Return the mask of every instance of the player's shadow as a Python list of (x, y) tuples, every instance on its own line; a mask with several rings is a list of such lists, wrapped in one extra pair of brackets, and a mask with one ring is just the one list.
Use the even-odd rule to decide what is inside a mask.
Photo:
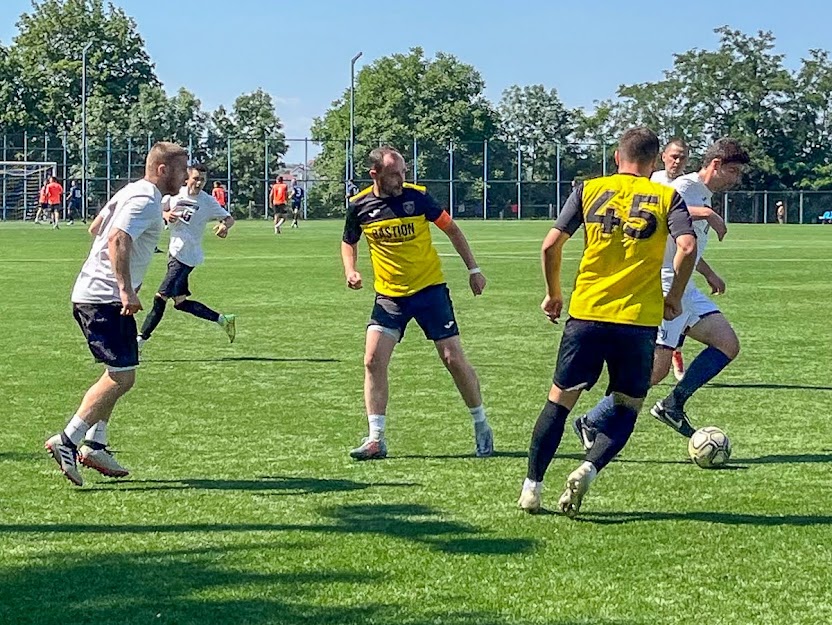
[(152, 491), (185, 490), (242, 491), (264, 492), (280, 495), (304, 495), (325, 493), (358, 491), (378, 487), (413, 487), (419, 484), (407, 482), (383, 482), (367, 483), (344, 479), (335, 479), (283, 476), (260, 476), (254, 479), (203, 479), (187, 478), (176, 480), (122, 480), (79, 491), (79, 493), (90, 494), (103, 491)]
[(0, 462), (8, 461), (9, 462), (28, 462), (28, 461), (41, 459), (45, 457), (43, 453), (27, 452), (10, 452), (0, 451)]
[(726, 512), (658, 512), (636, 511), (634, 512), (582, 512), (577, 520), (583, 522), (604, 525), (617, 525), (644, 522), (689, 521), (713, 524), (729, 525), (776, 526), (801, 526), (832, 525), (832, 515), (781, 515), (745, 514)]
[(411, 459), (423, 460), (425, 459), (448, 460), (454, 460), (458, 459), (467, 460), (474, 460), (482, 462), (486, 462), (490, 459), (499, 458), (527, 458), (528, 455), (526, 451), (495, 451), (492, 455), (486, 458), (479, 458), (472, 453), (452, 454), (412, 454), (394, 455), (388, 456), (388, 460), (396, 460), (400, 459), (404, 460)]
[(419, 504), (357, 504), (326, 508), (321, 511), (323, 522), (308, 524), (254, 523), (215, 523), (113, 524), (0, 524), (0, 534), (22, 534), (29, 533), (44, 534), (91, 535), (193, 534), (208, 537), (216, 533), (304, 533), (344, 536), (350, 535), (372, 535), (419, 543), (433, 550), (451, 554), (486, 555), (505, 555), (529, 553), (536, 549), (538, 543), (535, 539), (492, 537), (475, 526), (449, 519), (439, 510)]
[[(371, 623), (421, 625), (509, 625), (518, 621), (503, 615), (492, 601), (476, 601), (476, 597), (491, 598), (492, 589), (483, 586), (467, 593), (480, 608), (461, 611), (437, 597), (425, 602), (421, 592), (395, 593), (395, 569), (386, 561), (375, 567), (373, 560), (360, 561), (354, 570), (338, 570), (290, 554), (282, 543), (263, 543), (245, 546), (244, 551), (256, 549), (256, 559), (230, 545), (153, 552), (152, 548), (114, 554), (95, 547), (89, 553), (61, 554), (60, 558), (25, 560), (0, 569), (0, 622), (21, 625), (63, 625), (67, 623), (156, 623), (244, 625), (255, 623), (262, 625), (317, 625), (364, 625)], [(591, 620), (570, 619), (545, 621), (547, 625), (641, 625), (644, 621), (597, 618)], [(66, 580), (95, 580), (95, 591), (79, 594), (79, 586)], [(367, 596), (383, 597), (380, 602), (368, 601)]]
[(753, 389), (774, 390), (804, 390), (827, 391), (832, 391), (832, 386), (807, 385), (791, 384), (759, 383), (724, 382), (708, 383), (707, 387), (718, 388)]
[(272, 357), (250, 356), (235, 356), (233, 357), (201, 358), (169, 359), (152, 359), (154, 358), (143, 359), (143, 362), (154, 363), (204, 363), (215, 362), (219, 363), (224, 362), (264, 362), (287, 363), (338, 363), (343, 362), (339, 359), (331, 358), (297, 357)]

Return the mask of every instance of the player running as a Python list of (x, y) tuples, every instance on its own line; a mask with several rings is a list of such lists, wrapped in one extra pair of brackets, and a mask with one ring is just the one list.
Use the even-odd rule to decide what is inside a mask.
[(152, 146), (147, 158), (144, 178), (126, 186), (113, 196), (96, 218), (94, 239), (90, 253), (79, 274), (72, 291), (73, 313), (95, 359), (107, 366), (104, 374), (86, 393), (76, 413), (62, 432), (47, 439), (45, 446), (67, 478), (78, 487), (84, 483), (76, 462), (113, 477), (125, 476), (129, 472), (116, 461), (107, 448), (107, 425), (117, 401), (131, 389), (135, 381), (135, 370), (139, 363), (136, 335), (135, 313), (143, 308), (137, 294), (153, 255), (153, 249), (162, 231), (161, 204), (163, 194), (177, 193), (187, 175), (187, 152), (179, 145), (163, 142)]
[(232, 344), (236, 334), (236, 316), (232, 314), (221, 314), (209, 308), (200, 302), (188, 299), (191, 294), (189, 287), (189, 275), (196, 266), (204, 262), (202, 239), (206, 225), (213, 220), (220, 220), (213, 232), (220, 238), (226, 238), (230, 229), (234, 224), (234, 219), (214, 198), (203, 190), (206, 180), (206, 167), (200, 164), (189, 166), (187, 182), (176, 195), (164, 200), (162, 217), (170, 226), (170, 237), (168, 270), (153, 300), (153, 307), (145, 319), (137, 339), (140, 352), (164, 316), (167, 300), (173, 299), (175, 309), (218, 324), (224, 329)]
[(278, 176), (275, 183), (271, 189), (271, 200), (274, 217), (274, 234), (281, 234), (281, 227), (285, 221), (288, 188), (284, 181), (282, 176)]
[[(663, 318), (673, 319), (681, 313), (681, 297), (695, 265), (696, 242), (690, 216), (682, 198), (672, 188), (649, 181), (660, 148), (655, 132), (640, 126), (622, 134), (615, 157), (619, 173), (578, 184), (543, 243), (543, 271), (547, 292), (540, 308), (556, 324), (563, 307), (561, 280), (562, 249), (566, 241), (584, 224), (585, 245), (564, 328), (551, 390), (533, 430), (529, 452), (528, 470), (518, 504), (530, 514), (540, 511), (543, 477), (560, 443), (567, 417), (582, 393), (596, 383), (606, 362), (609, 375), (608, 392), (613, 396), (613, 414), (598, 431), (595, 443), (585, 455), (585, 460), (568, 477), (558, 505), (561, 512), (573, 518), (578, 512), (583, 498), (598, 473), (623, 449), (630, 437), (650, 384), (657, 329)], [(660, 274), (668, 236), (675, 238), (672, 283), (666, 295), (662, 294)]]
[(58, 181), (55, 175), (50, 176), (49, 182), (46, 186), (46, 192), (48, 208), (50, 214), (53, 229), (59, 229), (61, 204), (64, 191), (62, 186)]
[(305, 192), (303, 188), (296, 179), (294, 180), (291, 195), (293, 220), (291, 227), (294, 228), (299, 228), (299, 218), (302, 208), (302, 204)]
[(450, 217), (421, 186), (405, 183), (405, 163), (401, 154), (392, 147), (378, 147), (369, 154), (370, 169), (373, 185), (350, 199), (341, 248), (341, 253), (348, 288), (362, 289), (362, 278), (356, 267), (358, 242), (362, 234), (366, 236), (375, 277), (375, 303), (366, 332), (364, 396), (369, 425), (369, 436), (349, 454), (358, 461), (386, 458), (387, 448), (384, 435), (388, 397), (388, 368), (394, 348), (401, 340), (410, 321), (414, 318), (429, 340), (433, 341), (441, 359), (450, 373), (474, 421), (475, 454), (481, 458), (493, 454), (493, 434), (486, 418), (477, 374), (468, 361), (463, 350), (448, 288), (443, 275), (439, 256), (432, 243), (429, 223), (433, 223), (446, 234), (468, 269), (470, 287), (476, 297), (483, 292), (486, 282), (463, 233)]
[[(657, 402), (650, 411), (653, 416), (687, 438), (695, 432), (685, 411), (685, 404), (694, 393), (727, 366), (739, 354), (739, 341), (731, 325), (713, 302), (697, 288), (692, 280), (686, 286), (682, 301), (683, 311), (676, 319), (664, 321), (659, 330), (653, 368), (651, 384), (659, 384), (667, 375), (670, 369), (672, 351), (679, 346), (684, 335), (705, 344), (706, 348), (693, 361), (684, 376), (667, 397)], [(711, 207), (712, 193), (726, 191), (739, 183), (745, 166), (750, 160), (747, 151), (734, 139), (724, 138), (717, 141), (705, 152), (702, 168), (697, 172), (679, 177), (671, 184), (685, 201), (693, 218), (697, 241), (697, 269), (706, 279), (714, 294), (725, 292), (725, 282), (713, 270), (702, 257), (708, 242), (710, 228), (714, 230), (721, 241), (727, 230), (724, 221)], [(584, 447), (591, 447), (598, 431), (611, 414), (612, 400), (607, 396), (585, 415), (575, 420), (573, 426)], [(661, 273), (663, 288), (667, 290), (672, 279), (672, 244), (669, 240)]]

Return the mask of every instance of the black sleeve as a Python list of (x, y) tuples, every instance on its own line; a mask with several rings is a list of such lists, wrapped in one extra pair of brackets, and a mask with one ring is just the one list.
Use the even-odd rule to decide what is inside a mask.
[(347, 210), (342, 241), (354, 246), (360, 239), (362, 231), (357, 216), (357, 211), (354, 204), (350, 203)]
[(683, 199), (678, 193), (674, 191), (669, 212), (667, 218), (668, 227), (670, 234), (674, 239), (680, 236), (688, 234), (692, 235), (696, 234), (693, 228), (692, 220), (687, 207)]
[(555, 222), (553, 227), (571, 236), (578, 230), (583, 223), (583, 201), (582, 197), (583, 189), (583, 183), (580, 183), (573, 191), (570, 195)]
[(433, 197), (426, 192), (423, 197), (425, 216), (427, 220), (434, 222), (440, 217), (443, 212), (443, 210)]

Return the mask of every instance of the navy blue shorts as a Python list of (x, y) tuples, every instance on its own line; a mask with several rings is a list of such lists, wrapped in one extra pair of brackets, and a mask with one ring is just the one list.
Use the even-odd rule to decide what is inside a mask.
[(582, 320), (569, 317), (565, 325), (559, 350), (556, 368), (553, 379), (554, 385), (563, 390), (589, 390), (597, 381), (606, 362), (609, 378), (607, 393), (616, 392), (635, 398), (645, 398), (650, 387), (657, 332), (657, 328), (614, 323)]
[(181, 262), (173, 256), (169, 256), (167, 272), (157, 292), (164, 297), (172, 298), (180, 296), (187, 296), (191, 295), (189, 288), (189, 274), (195, 269)]
[(398, 331), (401, 339), (410, 320), (415, 320), (429, 340), (438, 341), (458, 335), (459, 331), (454, 314), (448, 286), (444, 283), (427, 287), (410, 296), (394, 297), (378, 294), (377, 293), (369, 324)]
[(73, 307), (73, 314), (87, 341), (89, 349), (96, 361), (105, 364), (109, 368), (115, 370), (124, 370), (136, 368), (139, 363), (139, 357), (137, 341), (137, 327), (135, 317), (121, 315), (121, 304), (93, 304), (75, 303)]

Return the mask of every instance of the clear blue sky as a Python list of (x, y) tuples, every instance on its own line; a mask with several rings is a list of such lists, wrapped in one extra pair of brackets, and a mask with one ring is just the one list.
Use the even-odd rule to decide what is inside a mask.
[[(412, 2), (313, 0), (113, 0), (135, 19), (160, 77), (170, 94), (183, 85), (196, 94), (208, 111), (221, 104), (229, 106), (237, 95), (261, 87), (273, 95), (288, 138), (307, 136), (312, 118), (321, 115), (349, 84), (349, 61), (358, 50), (365, 53), (359, 64), (419, 45), (431, 56), (437, 51), (449, 52), (478, 69), (486, 81), (488, 97), (496, 102), (507, 86), (539, 83), (556, 88), (567, 105), (591, 108), (594, 101), (613, 96), (619, 84), (657, 80), (672, 63), (672, 55), (694, 47), (712, 49), (717, 44), (713, 29), (726, 24), (747, 33), (771, 29), (777, 38), (777, 51), (786, 55), (786, 65), (796, 67), (810, 48), (832, 49), (832, 3), (815, 0), (766, 0), (641, 2), (526, 0), (420, 0)], [(0, 41), (8, 43), (16, 31), (17, 16), (30, 8), (30, 0), (0, 0)], [(300, 151), (291, 150), (289, 160), (302, 159)]]

